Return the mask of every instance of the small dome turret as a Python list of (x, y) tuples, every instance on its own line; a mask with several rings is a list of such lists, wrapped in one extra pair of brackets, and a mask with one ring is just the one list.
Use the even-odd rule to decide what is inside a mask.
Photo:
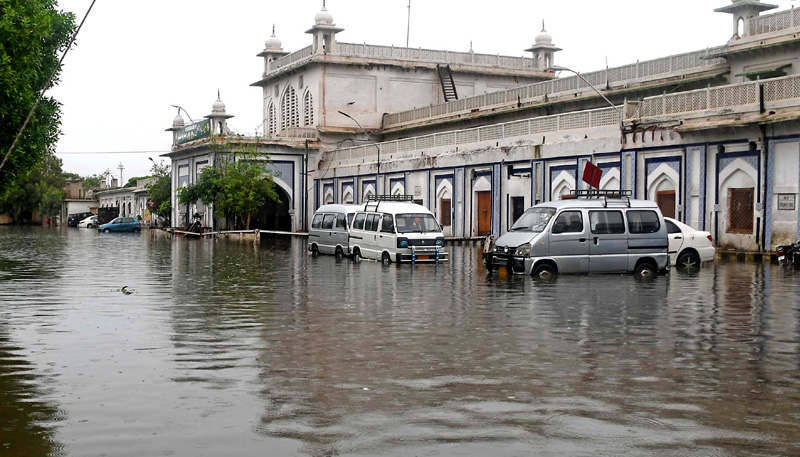
[(552, 45), (553, 43), (551, 35), (546, 31), (544, 21), (542, 21), (542, 29), (540, 33), (536, 35), (535, 40), (536, 45)]
[(277, 50), (282, 49), (282, 42), (276, 37), (275, 30), (275, 25), (273, 24), (272, 34), (265, 42), (265, 48), (268, 50)]
[(184, 120), (180, 114), (179, 112), (173, 120), (172, 126), (174, 129), (178, 129), (182, 128), (186, 125), (185, 124)]
[(221, 101), (219, 91), (218, 92), (218, 97), (216, 101), (214, 103), (212, 107), (212, 114), (225, 114), (226, 110), (226, 106), (224, 102)]
[(333, 18), (332, 14), (328, 12), (325, 6), (325, 1), (323, 0), (323, 6), (322, 10), (315, 15), (315, 23), (318, 25), (333, 25)]

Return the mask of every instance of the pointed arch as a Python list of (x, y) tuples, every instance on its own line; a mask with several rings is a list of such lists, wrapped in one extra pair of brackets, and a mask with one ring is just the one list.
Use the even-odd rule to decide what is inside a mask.
[(314, 112), (313, 99), (312, 95), (310, 91), (306, 91), (303, 97), (304, 116), (303, 121), (303, 126), (310, 127), (314, 126)]
[(288, 87), (283, 96), (281, 103), (281, 130), (291, 127), (295, 127), (299, 126), (299, 111), (297, 95), (293, 87)]

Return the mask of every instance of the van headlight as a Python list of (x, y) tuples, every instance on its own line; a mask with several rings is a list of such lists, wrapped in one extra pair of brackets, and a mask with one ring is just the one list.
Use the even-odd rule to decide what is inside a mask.
[(442, 238), (437, 238), (435, 243), (437, 247), (438, 246), (443, 246), (444, 242), (444, 239)]
[(398, 238), (397, 241), (397, 247), (400, 248), (407, 248), (409, 244), (409, 240), (406, 238)]
[(518, 246), (515, 252), (515, 256), (529, 257), (531, 249), (531, 245), (528, 243)]

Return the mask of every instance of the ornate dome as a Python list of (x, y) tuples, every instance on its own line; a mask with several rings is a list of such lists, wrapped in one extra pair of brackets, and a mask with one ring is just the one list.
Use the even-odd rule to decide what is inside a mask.
[(273, 29), (271, 37), (268, 38), (265, 43), (265, 48), (268, 49), (281, 49), (282, 47), (282, 43), (276, 36), (275, 31), (275, 27), (273, 24)]
[(180, 114), (178, 113), (174, 119), (172, 124), (173, 128), (183, 128), (185, 125), (184, 120)]
[(218, 98), (214, 103), (212, 109), (212, 113), (215, 114), (224, 114), (226, 110), (226, 106), (224, 102), (222, 102), (220, 98), (219, 91), (218, 92)]
[(325, 2), (323, 0), (323, 6), (322, 10), (315, 15), (315, 23), (318, 25), (333, 25), (333, 18), (332, 14), (328, 12), (325, 6)]
[(552, 37), (546, 30), (544, 25), (544, 21), (542, 21), (542, 29), (540, 33), (536, 35), (535, 40), (536, 45), (553, 45)]

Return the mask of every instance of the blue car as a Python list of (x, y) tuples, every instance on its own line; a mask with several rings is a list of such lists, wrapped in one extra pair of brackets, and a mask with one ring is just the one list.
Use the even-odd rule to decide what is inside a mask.
[(103, 233), (118, 232), (132, 232), (137, 233), (141, 231), (141, 225), (137, 218), (131, 217), (117, 217), (109, 222), (98, 227), (98, 231)]

